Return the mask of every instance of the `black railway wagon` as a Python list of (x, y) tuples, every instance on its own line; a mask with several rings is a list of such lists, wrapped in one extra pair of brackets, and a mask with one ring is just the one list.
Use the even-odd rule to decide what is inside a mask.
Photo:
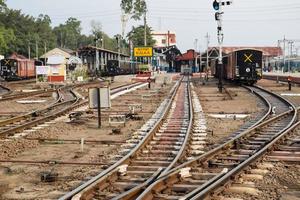
[[(240, 50), (234, 51), (223, 57), (223, 78), (234, 81), (240, 83), (249, 84), (251, 85), (255, 83), (262, 78), (262, 74), (263, 56), (263, 52), (259, 50), (253, 49), (242, 49)], [(219, 77), (220, 73), (219, 68), (218, 70), (217, 64), (218, 60), (217, 59), (213, 61), (212, 62), (212, 70), (213, 74), (217, 77)]]
[(121, 60), (120, 62), (120, 66), (119, 68), (119, 64), (118, 60), (108, 60), (107, 63), (106, 69), (105, 71), (107, 75), (111, 76), (120, 75), (133, 74), (137, 72), (138, 63), (134, 62), (126, 61)]

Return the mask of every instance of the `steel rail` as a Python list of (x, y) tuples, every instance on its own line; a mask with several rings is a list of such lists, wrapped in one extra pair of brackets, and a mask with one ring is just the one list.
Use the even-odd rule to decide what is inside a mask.
[[(180, 85), (182, 81), (182, 79), (181, 79), (170, 93), (170, 96), (168, 97), (169, 101), (164, 111), (163, 112), (162, 116), (154, 125), (145, 137), (126, 155), (118, 161), (105, 170), (100, 173), (91, 179), (75, 189), (61, 197), (58, 199), (61, 200), (70, 199), (75, 196), (80, 196), (85, 192), (92, 188), (100, 182), (104, 180), (108, 177), (113, 175), (117, 173), (118, 169), (118, 167), (125, 163), (131, 162), (130, 161), (132, 157), (133, 159), (134, 154), (144, 147), (151, 139), (155, 132), (159, 129), (163, 122), (164, 121), (166, 120), (167, 116)], [(157, 172), (152, 175), (144, 184), (148, 184), (154, 180), (155, 180), (158, 175), (164, 170), (162, 169), (158, 169)]]
[[(213, 149), (206, 153), (173, 169), (167, 174), (159, 179), (144, 191), (144, 193), (137, 198), (138, 200), (145, 199), (152, 199), (149, 195), (151, 194), (152, 190), (155, 186), (160, 187), (157, 185), (162, 184), (168, 184), (168, 180), (169, 178), (172, 183), (172, 179), (178, 179), (174, 177), (178, 177), (181, 169), (186, 168), (190, 166), (196, 165), (211, 158), (216, 155), (220, 152), (225, 151), (233, 146), (238, 144), (242, 139), (242, 138), (251, 136), (255, 134), (255, 131), (262, 127), (283, 117), (292, 113), (294, 113), (294, 114), (289, 124), (276, 135), (275, 137), (290, 127), (295, 120), (297, 115), (297, 113), (296, 109), (293, 105), (289, 104), (293, 109), (294, 110), (287, 111), (278, 115), (278, 116), (272, 118), (264, 122), (263, 122), (257, 126), (245, 131), (245, 132), (236, 136), (224, 144), (217, 147), (217, 148)], [(192, 192), (188, 195), (186, 195), (183, 199), (187, 198), (187, 199), (198, 193), (202, 190), (218, 180), (226, 173), (220, 173)], [(249, 159), (252, 157), (251, 155)]]
[[(246, 168), (250, 166), (253, 163), (260, 159), (271, 149), (280, 141), (296, 128), (300, 126), (300, 121), (299, 121), (294, 124), (289, 127), (289, 128), (282, 131), (275, 136), (274, 139), (263, 148), (256, 153), (248, 159), (246, 160), (242, 163), (236, 168), (225, 174), (219, 179), (202, 190), (198, 190), (201, 191), (195, 195), (190, 195), (193, 197), (191, 198), (186, 198), (193, 200), (202, 199), (206, 197), (211, 193), (213, 192), (213, 190), (219, 187), (223, 184), (230, 180), (232, 177), (237, 175)], [(297, 110), (295, 113), (297, 114)]]
[(67, 112), (74, 107), (78, 103), (80, 99), (72, 92), (74, 91), (70, 91), (75, 98), (72, 100), (60, 103), (55, 105), (55, 107), (59, 105), (59, 106), (64, 105), (67, 103), (73, 102), (72, 103), (72, 105), (70, 107), (64, 108), (63, 109), (53, 113), (54, 114), (49, 114), (46, 116), (40, 117), (42, 118), (35, 119), (25, 123), (0, 132), (0, 137), (8, 135), (11, 133), (14, 133), (23, 130), (27, 128), (32, 127), (37, 125), (54, 119), (58, 116), (62, 115)]
[(2, 96), (2, 98), (0, 98), (0, 101), (5, 101), (9, 100), (22, 98), (26, 97), (35, 96), (37, 95), (50, 93), (56, 91), (52, 89), (45, 89), (47, 90), (42, 90), (31, 92), (22, 93), (18, 94), (14, 94), (6, 95)]
[(158, 169), (157, 173), (148, 179), (148, 180), (141, 184), (113, 198), (113, 200), (121, 200), (119, 199), (126, 200), (130, 200), (135, 198), (139, 196), (138, 195), (142, 193), (144, 189), (148, 187), (151, 184), (157, 179), (164, 176), (164, 175), (168, 173), (169, 170), (173, 168), (184, 155), (186, 150), (188, 146), (187, 143), (189, 142), (190, 134), (192, 129), (193, 121), (193, 107), (191, 91), (190, 83), (188, 80), (188, 89), (189, 109), (189, 120), (190, 118), (189, 124), (185, 138), (183, 143), (178, 153), (174, 159), (169, 166), (164, 169), (163, 168), (159, 169)]
[[(210, 149), (216, 148), (217, 146), (222, 144), (243, 132), (245, 129), (246, 126), (246, 130), (254, 127), (258, 125), (269, 117), (272, 111), (272, 106), (270, 100), (269, 100), (265, 97), (261, 95), (256, 91), (252, 89), (252, 88), (248, 86), (242, 85), (242, 87), (248, 90), (252, 93), (256, 95), (256, 97), (257, 97), (262, 100), (262, 101), (266, 106), (267, 108), (264, 114), (258, 119), (253, 122), (248, 121), (244, 124), (242, 126), (240, 129), (234, 132), (227, 137), (223, 139), (218, 143), (214, 145), (209, 148)], [(258, 113), (256, 113), (256, 115), (261, 115)]]
[[(24, 120), (27, 120), (32, 118), (33, 117), (37, 117), (44, 113), (46, 113), (54, 109), (59, 106), (64, 106), (70, 103), (72, 103), (72, 104), (69, 108), (61, 110), (63, 112), (57, 112), (52, 115), (47, 116), (40, 119), (37, 119), (10, 129), (6, 129), (6, 130), (0, 132), (0, 136), (2, 135), (6, 135), (10, 133), (18, 131), (36, 124), (42, 123), (49, 120), (56, 118), (55, 115), (61, 115), (64, 113), (82, 106), (86, 105), (89, 101), (84, 101), (83, 103), (79, 104), (79, 100), (76, 95), (71, 89), (70, 93), (74, 96), (74, 99), (71, 99), (67, 101), (63, 101), (63, 95), (61, 91), (64, 89), (68, 89), (66, 88), (70, 86), (66, 86), (60, 88), (56, 90), (57, 94), (58, 97), (56, 101), (50, 105), (45, 107), (45, 108), (38, 110), (19, 116), (14, 117), (6, 120), (0, 121), (0, 127)], [(116, 87), (112, 89), (112, 94), (114, 94), (120, 91), (121, 90), (126, 90), (142, 83), (135, 83), (133, 84), (127, 84)], [(74, 86), (78, 88), (78, 85)], [(77, 104), (79, 105), (74, 105)]]
[(11, 89), (5, 86), (0, 83), (0, 88), (2, 88), (2, 90), (6, 90), (7, 92), (1, 95), (0, 98), (0, 99), (12, 93)]
[(16, 122), (29, 118), (33, 117), (34, 116), (39, 112), (47, 111), (48, 110), (56, 106), (57, 105), (59, 105), (59, 103), (61, 100), (61, 96), (60, 89), (54, 91), (57, 93), (57, 97), (56, 101), (51, 104), (48, 106), (39, 110), (32, 111), (26, 114), (14, 117), (4, 120), (0, 121), (0, 127), (3, 126)]
[(289, 108), (290, 109), (295, 109), (296, 111), (296, 108), (294, 104), (292, 102), (285, 98), (280, 95), (266, 89), (260, 86), (256, 85), (251, 87), (255, 87), (268, 93), (271, 95), (276, 96), (277, 98), (282, 100), (282, 102), (288, 102), (286, 103), (290, 105)]

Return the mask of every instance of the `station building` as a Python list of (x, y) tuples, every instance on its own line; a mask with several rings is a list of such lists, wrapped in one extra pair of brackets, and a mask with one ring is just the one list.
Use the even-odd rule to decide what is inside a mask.
[(68, 62), (69, 59), (75, 56), (75, 51), (69, 49), (59, 48), (55, 48), (43, 54), (40, 58), (44, 61), (45, 65), (49, 66), (49, 71), (47, 76), (48, 82), (62, 82), (66, 81), (67, 77), (67, 75), (70, 69), (68, 67), (70, 66)]
[(193, 49), (190, 49), (186, 51), (188, 52), (181, 54), (183, 55), (178, 55), (176, 58), (176, 67), (178, 72), (182, 72), (189, 68), (190, 68), (193, 73), (201, 71), (200, 66), (200, 61), (201, 57), (199, 52), (197, 52)]
[(172, 31), (152, 31), (151, 34), (153, 38), (155, 41), (154, 48), (162, 48), (176, 45), (176, 33)]
[(172, 31), (152, 31), (151, 35), (155, 41), (154, 48), (153, 46), (154, 51), (154, 55), (152, 63), (155, 68), (158, 69), (169, 72), (180, 72), (180, 69), (177, 68), (176, 61), (176, 57), (181, 54), (180, 50), (177, 48), (176, 39), (176, 33)]
[[(87, 66), (89, 74), (93, 74), (93, 75), (97, 74), (102, 71), (105, 71), (107, 66), (108, 61), (113, 60), (118, 60), (119, 53), (114, 51), (109, 50), (93, 46), (86, 46), (78, 49), (77, 52), (78, 57), (82, 60), (83, 64)], [(120, 53), (120, 60), (123, 61), (128, 61), (130, 60), (130, 56), (126, 54), (122, 53)]]

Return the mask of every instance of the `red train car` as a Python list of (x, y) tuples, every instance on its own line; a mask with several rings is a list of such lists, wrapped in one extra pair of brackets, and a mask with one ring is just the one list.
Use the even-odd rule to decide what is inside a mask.
[(27, 59), (26, 57), (13, 53), (9, 58), (1, 60), (0, 71), (0, 76), (6, 80), (18, 80), (31, 78), (35, 77), (35, 61), (33, 60)]

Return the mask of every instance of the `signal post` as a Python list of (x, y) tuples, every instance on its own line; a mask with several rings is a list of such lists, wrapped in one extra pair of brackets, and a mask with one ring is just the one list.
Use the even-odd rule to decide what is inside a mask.
[(222, 15), (225, 13), (222, 11), (222, 7), (226, 5), (231, 5), (232, 3), (232, 1), (226, 1), (218, 0), (214, 0), (213, 5), (214, 10), (218, 11), (215, 14), (215, 19), (217, 22), (217, 32), (219, 48), (218, 64), (217, 67), (219, 70), (219, 75), (218, 73), (219, 78), (218, 87), (220, 93), (222, 93), (223, 85), (222, 78), (223, 80), (223, 73), (222, 48), (224, 36), (223, 32), (222, 21)]

